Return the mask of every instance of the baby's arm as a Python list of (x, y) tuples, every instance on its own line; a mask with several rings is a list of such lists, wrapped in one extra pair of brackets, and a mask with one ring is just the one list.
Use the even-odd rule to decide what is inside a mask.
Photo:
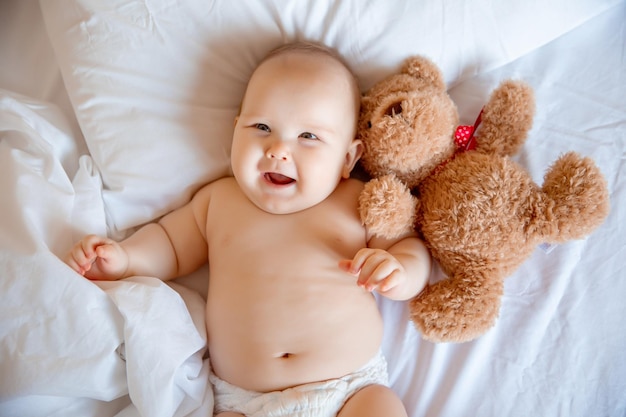
[(352, 260), (345, 260), (340, 262), (340, 266), (348, 272), (358, 276), (357, 284), (370, 291), (375, 290), (385, 297), (396, 300), (407, 300), (418, 294), (425, 286), (431, 270), (431, 257), (423, 242), (415, 235), (411, 234), (395, 241), (391, 241), (379, 238), (372, 238), (368, 243), (368, 247), (360, 250)]
[(206, 186), (194, 196), (190, 203), (166, 215), (157, 223), (151, 223), (143, 227), (124, 241), (118, 243), (110, 239), (90, 235), (82, 239), (72, 250), (66, 259), (66, 263), (75, 270), (90, 279), (107, 280), (114, 280), (137, 275), (154, 276), (166, 280), (192, 272), (206, 262), (208, 254), (205, 232), (206, 216), (210, 195), (210, 186)]

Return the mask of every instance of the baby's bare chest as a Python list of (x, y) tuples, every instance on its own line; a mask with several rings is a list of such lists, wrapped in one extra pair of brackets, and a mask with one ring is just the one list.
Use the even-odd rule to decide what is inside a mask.
[(337, 261), (344, 258), (351, 258), (360, 249), (366, 246), (366, 238), (365, 231), (360, 221), (355, 205), (347, 205), (331, 199), (306, 210), (290, 214), (271, 214), (263, 211), (244, 199), (236, 199), (230, 203), (224, 202), (212, 207), (207, 225), (207, 238), (209, 245), (210, 259), (237, 257), (244, 257), (257, 265), (281, 260), (284, 266), (291, 263), (295, 264), (325, 261)]
[[(299, 316), (304, 322), (310, 314), (320, 317), (320, 311), (328, 311), (330, 316), (338, 316), (333, 310), (338, 309), (345, 314), (371, 303), (371, 295), (364, 293), (356, 284), (356, 278), (339, 268), (339, 262), (343, 259), (352, 259), (358, 250), (366, 246), (365, 233), (356, 214), (349, 210), (328, 205), (320, 205), (307, 211), (288, 215), (273, 215), (244, 206), (237, 208), (232, 207), (220, 222), (211, 224), (209, 236), (209, 262), (210, 268), (209, 291), (218, 304), (223, 304), (220, 309), (235, 305), (248, 305), (252, 310), (237, 308), (233, 315), (250, 315), (241, 321), (258, 320), (276, 323), (276, 316), (283, 316), (287, 310), (291, 317)], [(345, 299), (351, 299), (350, 310), (345, 307)]]

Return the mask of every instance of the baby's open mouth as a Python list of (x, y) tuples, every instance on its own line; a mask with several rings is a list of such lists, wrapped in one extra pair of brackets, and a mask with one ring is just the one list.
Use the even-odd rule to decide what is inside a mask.
[(264, 174), (264, 176), (267, 181), (273, 184), (278, 185), (287, 185), (292, 183), (296, 181), (294, 179), (278, 173), (273, 173), (269, 172)]

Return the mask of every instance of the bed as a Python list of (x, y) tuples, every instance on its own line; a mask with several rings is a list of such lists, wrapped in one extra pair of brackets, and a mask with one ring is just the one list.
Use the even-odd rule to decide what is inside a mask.
[(475, 341), (459, 344), (426, 342), (408, 320), (407, 304), (378, 299), (385, 323), (383, 349), (389, 363), (392, 386), (404, 402), (410, 416), (625, 416), (626, 412), (626, 219), (622, 205), (626, 203), (626, 2), (615, 0), (463, 1), (258, 0), (254, 2), (146, 0), (4, 0), (0, 10), (0, 416), (168, 416), (210, 416), (213, 404), (203, 319), (207, 267), (167, 285), (153, 277), (136, 277), (113, 283), (95, 283), (80, 278), (59, 260), (83, 233), (102, 233), (118, 239), (188, 200), (201, 184), (229, 174), (228, 159), (232, 122), (248, 78), (257, 61), (272, 47), (294, 39), (313, 39), (336, 47), (354, 68), (363, 90), (397, 69), (402, 60), (413, 53), (428, 56), (441, 67), (463, 122), (472, 123), (492, 88), (506, 78), (524, 79), (535, 88), (537, 111), (530, 137), (517, 159), (540, 184), (545, 170), (563, 152), (573, 150), (595, 159), (607, 179), (612, 209), (606, 221), (588, 238), (538, 250), (508, 279), (497, 325)]

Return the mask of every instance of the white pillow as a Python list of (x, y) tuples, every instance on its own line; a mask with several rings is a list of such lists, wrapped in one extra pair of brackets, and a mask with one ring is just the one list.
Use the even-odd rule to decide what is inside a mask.
[(296, 39), (317, 40), (336, 47), (353, 67), (365, 89), (395, 69), (405, 57), (415, 54), (427, 55), (440, 65), (449, 84), (505, 64), (535, 49), (616, 4), (620, 0), (550, 0), (534, 2), (478, 0), (398, 0), (394, 1), (326, 0), (258, 0), (254, 2), (223, 0), (187, 0), (183, 2), (164, 0), (42, 0), (41, 5), (49, 36), (54, 47), (66, 87), (91, 154), (103, 180), (103, 193), (109, 230), (115, 233), (154, 219), (188, 200), (193, 192), (204, 183), (229, 174), (229, 155), (233, 121), (248, 78), (259, 59), (269, 50), (279, 44)]

